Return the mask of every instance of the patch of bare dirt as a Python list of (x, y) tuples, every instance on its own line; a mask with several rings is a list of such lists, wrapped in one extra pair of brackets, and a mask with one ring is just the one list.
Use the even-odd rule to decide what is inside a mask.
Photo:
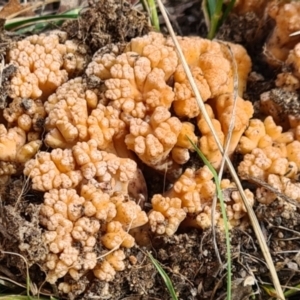
[[(0, 250), (1, 268), (1, 273), (5, 273), (6, 270), (13, 274), (12, 280), (22, 283), (26, 282), (27, 275), (26, 271), (28, 266), (30, 268), (31, 280), (40, 286), (43, 282), (44, 274), (42, 270), (38, 267), (37, 263), (44, 260), (48, 252), (47, 247), (43, 246), (42, 229), (39, 225), (39, 213), (40, 205), (32, 201), (32, 197), (38, 196), (30, 193), (25, 197), (27, 191), (25, 182), (21, 179), (13, 179), (6, 185), (1, 187), (0, 192), (0, 234), (1, 246)], [(1, 255), (2, 251), (10, 252), (5, 255)], [(27, 266), (26, 265), (24, 259), (26, 260)], [(14, 254), (19, 254), (19, 256)]]
[(97, 1), (89, 0), (88, 2), (89, 6), (82, 11), (80, 16), (77, 20), (73, 20), (65, 22), (61, 29), (67, 32), (70, 38), (76, 38), (88, 46), (92, 53), (105, 46), (112, 43), (124, 43), (129, 41), (135, 37), (147, 34), (150, 29), (147, 17), (139, 11), (134, 9), (127, 1), (101, 0)]

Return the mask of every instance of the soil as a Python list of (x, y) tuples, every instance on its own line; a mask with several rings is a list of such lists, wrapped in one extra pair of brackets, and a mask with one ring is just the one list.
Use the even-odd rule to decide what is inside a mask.
[[(21, 175), (16, 174), (6, 186), (0, 186), (0, 275), (25, 286), (28, 266), (31, 280), (34, 284), (30, 287), (33, 294), (39, 286), (41, 294), (54, 296), (60, 299), (101, 299), (146, 300), (170, 299), (166, 285), (147, 254), (149, 250), (169, 276), (177, 293), (178, 299), (226, 299), (226, 250), (224, 233), (216, 228), (215, 239), (212, 230), (201, 231), (185, 227), (180, 229), (173, 237), (153, 236), (147, 227), (141, 228), (138, 234), (144, 235), (135, 247), (126, 250), (126, 269), (122, 272), (118, 272), (113, 283), (101, 282), (88, 273), (77, 282), (68, 279), (73, 288), (67, 297), (58, 294), (57, 286), (44, 284), (45, 274), (39, 267), (39, 262), (43, 261), (48, 250), (41, 242), (42, 229), (38, 223), (39, 209), (43, 199), (43, 194), (32, 190), (28, 181)], [(125, 1), (100, 0), (89, 2), (89, 6), (84, 10), (78, 20), (65, 22), (63, 28), (71, 38), (76, 38), (88, 47), (90, 57), (100, 48), (109, 48), (111, 43), (118, 43), (120, 47), (134, 37), (146, 34), (150, 29), (146, 16)], [(299, 282), (300, 257), (297, 252), (300, 248), (300, 212), (280, 196), (276, 201), (268, 206), (257, 204), (255, 210), (273, 258), (282, 286), (296, 286)], [(253, 231), (249, 225), (231, 231), (233, 291), (232, 300), (255, 299), (267, 299), (271, 297), (261, 285), (271, 283), (271, 278)], [(261, 28), (260, 18), (253, 14), (242, 16), (232, 14), (227, 21), (220, 29), (217, 38), (240, 43), (245, 46), (252, 58), (254, 73), (250, 76), (245, 97), (257, 105), (260, 94), (273, 88), (277, 70), (270, 69), (264, 60), (262, 48), (268, 33), (268, 28)], [(165, 3), (175, 30), (178, 34), (206, 36), (206, 29), (204, 19), (200, 9), (201, 5), (198, 0), (172, 1)], [(163, 175), (158, 175), (145, 167), (144, 171), (150, 198), (153, 194), (165, 191), (170, 183)], [(299, 114), (299, 98), (292, 94), (293, 101), (285, 102), (286, 94), (280, 92), (276, 94), (284, 110)], [(2, 69), (0, 97), (0, 109), (6, 106), (5, 84), (13, 73), (13, 67)], [(5, 53), (5, 48), (12, 42), (12, 38), (0, 32), (0, 54)], [(194, 155), (185, 167), (199, 167), (199, 159)], [(258, 182), (243, 181), (245, 187), (255, 190)], [(162, 31), (167, 32), (164, 23), (160, 16)], [(12, 255), (12, 252), (21, 254), (26, 260), (26, 264), (20, 256)], [(237, 155), (234, 159), (236, 165), (240, 159)], [(11, 283), (15, 292), (19, 287)], [(149, 202), (144, 205), (149, 210)]]

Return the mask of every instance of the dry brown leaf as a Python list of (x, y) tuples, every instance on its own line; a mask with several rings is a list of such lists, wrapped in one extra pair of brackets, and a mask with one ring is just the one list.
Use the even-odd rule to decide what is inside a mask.
[(4, 6), (0, 12), (0, 18), (6, 19), (9, 15), (16, 13), (20, 11), (24, 8), (20, 3), (19, 0), (9, 0), (9, 2)]

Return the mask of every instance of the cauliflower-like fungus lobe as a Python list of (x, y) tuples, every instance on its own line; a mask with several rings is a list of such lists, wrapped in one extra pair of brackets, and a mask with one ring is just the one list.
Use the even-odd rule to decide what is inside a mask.
[(99, 149), (104, 150), (108, 152), (115, 152), (119, 153), (120, 143), (118, 143), (117, 137), (123, 137), (126, 131), (125, 128), (125, 124), (120, 118), (120, 111), (116, 109), (111, 106), (105, 106), (99, 103), (96, 109), (93, 110), (89, 116), (87, 121), (88, 127), (88, 131), (90, 138), (96, 141)]
[[(224, 201), (225, 203), (226, 212), (229, 228), (235, 227), (241, 225), (243, 221), (245, 216), (247, 216), (247, 211), (244, 205), (242, 198), (236, 188), (234, 184), (229, 182), (229, 180), (225, 179), (221, 181), (222, 192), (225, 197)], [(187, 225), (195, 223), (196, 226), (205, 229), (209, 228), (216, 225), (221, 229), (224, 229), (224, 220), (221, 211), (221, 207), (219, 203), (217, 203), (216, 208), (213, 220), (212, 217), (212, 202), (205, 204), (202, 212), (195, 216), (192, 216), (187, 219)], [(254, 195), (250, 190), (246, 189), (245, 193), (250, 206), (254, 206)]]
[[(232, 62), (234, 58), (237, 64), (239, 88), (239, 94), (242, 95), (246, 85), (246, 80), (251, 68), (251, 61), (245, 49), (238, 45), (230, 44), (226, 45), (221, 43), (198, 38), (183, 37), (178, 39), (197, 86), (202, 97), (203, 101), (233, 92), (233, 69)], [(179, 117), (187, 117), (192, 118), (198, 116), (200, 111), (183, 67), (179, 65), (174, 74), (174, 82), (175, 100), (173, 104), (175, 112)]]
[(266, 43), (266, 55), (268, 62), (274, 65), (280, 65), (281, 62), (285, 61), (290, 51), (295, 45), (299, 40), (298, 36), (291, 36), (289, 35), (300, 30), (300, 3), (296, 1), (292, 1), (289, 3), (275, 1), (271, 1), (267, 8), (270, 17), (274, 19), (276, 23), (274, 30), (269, 38)]
[[(298, 182), (294, 182), (289, 178), (285, 176), (281, 176), (273, 174), (269, 174), (266, 181), (269, 185), (276, 189), (278, 192), (283, 194), (293, 200), (300, 201), (300, 185)], [(268, 205), (270, 204), (278, 198), (278, 196), (269, 190), (263, 187), (261, 187), (257, 189), (256, 193), (256, 197), (259, 202)]]
[(17, 66), (17, 71), (11, 80), (10, 89), (10, 97), (14, 98), (16, 97), (36, 99), (40, 97), (44, 99), (53, 92), (63, 83), (67, 81), (69, 76), (83, 69), (85, 63), (85, 59), (83, 55), (78, 53), (78, 45), (74, 42), (70, 40), (66, 40), (66, 33), (53, 31), (48, 34), (32, 35), (20, 41), (16, 42), (16, 45), (9, 51), (8, 56), (9, 62)]
[[(175, 63), (168, 65), (171, 57), (165, 57), (155, 58), (152, 52), (148, 53), (156, 61), (151, 63), (151, 58), (140, 56), (135, 52), (130, 52), (124, 53), (116, 57), (111, 54), (95, 54), (93, 60), (89, 65), (86, 71), (87, 76), (96, 75), (101, 79), (105, 79), (105, 85), (107, 89), (105, 93), (106, 98), (111, 101), (112, 106), (122, 111), (122, 115), (125, 122), (129, 117), (144, 118), (147, 113), (151, 113), (158, 106), (163, 106), (169, 109), (174, 98), (174, 94), (171, 87), (166, 84), (166, 77), (168, 73), (168, 68), (174, 71), (177, 61), (177, 57), (173, 49)], [(158, 50), (163, 49), (160, 44)], [(163, 67), (167, 67), (166, 73)]]
[(81, 171), (84, 178), (88, 180), (95, 178), (98, 182), (103, 184), (107, 192), (125, 191), (127, 192), (129, 181), (135, 177), (137, 166), (136, 162), (128, 158), (121, 158), (111, 153), (108, 153), (97, 149), (97, 143), (94, 139), (87, 142), (77, 143), (72, 150), (75, 160)]
[(294, 140), (294, 135), (292, 131), (282, 133), (282, 127), (276, 125), (272, 118), (269, 115), (264, 122), (256, 119), (252, 120), (249, 127), (241, 139), (238, 149), (241, 153), (246, 154), (243, 160), (238, 167), (240, 174), (244, 173), (260, 179), (265, 180), (268, 174), (274, 174), (284, 176), (291, 178), (295, 177), (300, 166), (297, 151), (297, 147), (299, 142)]
[(9, 177), (8, 176), (17, 173), (17, 164), (23, 164), (32, 158), (38, 151), (42, 144), (42, 140), (35, 140), (26, 142), (26, 135), (25, 131), (18, 127), (14, 127), (7, 130), (3, 124), (0, 124), (0, 175), (1, 181), (7, 181)]
[(125, 269), (125, 265), (123, 260), (125, 259), (125, 255), (123, 251), (121, 250), (117, 250), (105, 256), (105, 257), (102, 263), (97, 264), (93, 271), (94, 275), (101, 280), (106, 281), (111, 281), (113, 280), (116, 273), (116, 271), (121, 271)]
[(149, 122), (144, 121), (141, 119), (133, 118), (130, 122), (130, 132), (126, 137), (125, 142), (128, 148), (136, 153), (143, 162), (150, 166), (154, 167), (163, 165), (167, 158), (170, 152), (177, 142), (178, 137), (182, 127), (182, 124), (177, 117), (171, 117), (171, 113), (164, 107), (158, 106), (154, 111), (150, 118)]
[(43, 130), (45, 117), (46, 117), (46, 113), (44, 105), (40, 99), (35, 100), (29, 99), (23, 99), (18, 97), (13, 99), (13, 100), (9, 105), (9, 107), (5, 108), (3, 112), (3, 115), (10, 127), (17, 126), (23, 130), (27, 133), (32, 132), (40, 132)]
[[(238, 150), (245, 155), (243, 160), (237, 168), (241, 176), (246, 178), (250, 176), (268, 183), (272, 187), (278, 190), (278, 192), (287, 193), (282, 183), (286, 182), (286, 187), (290, 186), (294, 186), (296, 191), (297, 188), (294, 182), (300, 169), (300, 144), (297, 133), (297, 128), (282, 133), (282, 127), (276, 125), (271, 116), (269, 116), (263, 121), (255, 119), (251, 120), (249, 128), (245, 131), (245, 135), (241, 138)], [(276, 195), (262, 188), (257, 190), (258, 199), (267, 204), (270, 203), (276, 199)]]
[(137, 166), (135, 162), (130, 159), (120, 158), (113, 154), (98, 150), (96, 141), (90, 140), (87, 142), (78, 143), (71, 149), (54, 149), (50, 153), (41, 151), (35, 159), (28, 161), (25, 166), (24, 174), (32, 179), (33, 188), (42, 191), (46, 191), (55, 188), (75, 188), (83, 179), (90, 180), (96, 179), (107, 192), (127, 191), (129, 181), (135, 176)]
[(117, 212), (115, 204), (111, 200), (109, 195), (105, 193), (94, 185), (92, 184), (87, 184), (82, 186), (80, 195), (86, 200), (84, 203), (84, 212), (86, 216), (90, 217), (94, 217), (103, 222), (110, 222), (116, 216)]
[(208, 167), (204, 166), (196, 171), (192, 169), (186, 169), (185, 171), (175, 183), (173, 187), (168, 191), (165, 194), (166, 197), (172, 198), (176, 197), (180, 199), (182, 203), (182, 207), (186, 209), (188, 213), (198, 213), (202, 211), (203, 203), (210, 199), (215, 193), (215, 185), (212, 180), (213, 176)]
[(86, 89), (81, 76), (67, 82), (59, 87), (55, 93), (51, 95), (45, 103), (45, 109), (48, 114), (45, 124), (45, 129), (50, 132), (46, 136), (45, 141), (47, 145), (53, 148), (70, 148), (75, 145), (79, 141), (86, 141), (90, 139), (88, 133), (88, 126), (87, 122), (90, 110), (96, 108), (98, 102), (98, 98), (94, 91)]
[[(180, 126), (173, 126), (176, 130), (169, 129), (171, 138), (167, 141), (167, 135), (163, 136), (164, 142), (157, 136), (158, 132), (162, 133), (167, 129), (167, 125), (159, 125), (156, 130), (151, 123), (158, 110), (169, 112), (171, 105), (178, 117), (183, 118), (193, 118), (199, 116), (200, 111), (183, 68), (178, 62), (175, 46), (170, 38), (165, 38), (159, 33), (150, 33), (149, 35), (131, 40), (123, 54), (117, 56), (116, 52), (108, 53), (99, 50), (94, 56), (86, 71), (87, 76), (95, 76), (104, 81), (106, 102), (120, 113), (118, 117), (129, 127), (129, 133), (126, 137), (125, 142), (128, 148), (137, 154), (142, 161), (157, 170), (159, 164), (161, 170), (167, 166), (168, 174), (180, 165), (186, 163), (189, 158), (189, 152), (192, 148), (188, 140), (183, 142), (182, 134), (177, 141), (174, 135)], [(238, 87), (239, 94), (242, 95), (246, 85), (246, 80), (251, 67), (251, 61), (246, 51), (243, 47), (229, 43), (214, 42), (204, 39), (193, 37), (177, 37), (196, 81), (200, 93), (204, 101), (212, 105), (213, 112), (216, 116), (216, 122), (221, 122), (219, 128), (220, 136), (227, 134), (233, 103), (234, 61), (237, 65)], [(230, 153), (234, 151), (239, 139), (246, 127), (253, 112), (251, 103), (238, 97), (236, 118), (233, 137), (230, 147)], [(215, 145), (210, 136), (211, 142), (202, 142), (211, 145), (207, 147), (207, 153), (215, 153), (211, 157), (217, 166), (220, 161), (220, 154)], [(196, 143), (194, 130), (185, 126), (181, 132), (187, 131), (191, 134), (190, 138)], [(116, 130), (110, 130), (111, 134), (115, 134)], [(171, 116), (172, 122), (175, 122), (175, 117)], [(209, 136), (209, 130), (205, 133)]]
[(0, 159), (0, 186), (4, 186), (5, 183), (9, 181), (10, 176), (17, 173), (17, 169), (18, 169), (16, 164), (12, 162), (8, 162), (2, 161)]
[[(237, 226), (242, 222), (244, 216), (247, 216), (247, 211), (241, 196), (239, 192), (236, 188), (236, 184), (231, 182), (227, 179), (223, 179), (220, 184), (224, 198), (227, 216), (229, 223), (232, 227)], [(250, 206), (253, 206), (255, 201), (253, 193), (249, 189), (245, 189), (244, 191)], [(223, 218), (221, 221), (220, 226), (224, 226), (223, 222)]]
[[(180, 225), (206, 229), (214, 225), (224, 228), (224, 221), (221, 215), (221, 209), (219, 204), (217, 204), (213, 221), (212, 218), (212, 210), (213, 200), (216, 195), (216, 187), (212, 180), (212, 172), (205, 166), (196, 171), (188, 168), (175, 183), (172, 189), (167, 192), (163, 195), (154, 195), (152, 199), (152, 209), (148, 215), (150, 228), (155, 233), (160, 234), (173, 235), (177, 230)], [(241, 197), (234, 184), (225, 179), (221, 181), (221, 188), (223, 192), (225, 200), (225, 204), (228, 220), (230, 226), (237, 226), (241, 223), (243, 218), (247, 213)], [(254, 196), (249, 190), (245, 190), (250, 205), (254, 205)]]
[[(113, 106), (122, 109), (124, 121), (129, 115), (136, 118), (143, 118), (157, 106), (163, 106), (169, 109), (172, 102), (177, 115), (181, 117), (185, 116), (191, 118), (199, 115), (199, 109), (184, 70), (178, 62), (176, 51), (172, 41), (163, 37), (161, 33), (152, 33), (147, 36), (133, 39), (127, 46), (127, 52), (120, 55), (96, 53), (86, 72), (88, 76), (95, 75), (104, 81), (107, 88), (106, 97), (111, 101)], [(233, 71), (232, 62), (234, 57), (237, 63), (239, 81), (239, 91), (241, 95), (244, 91), (247, 77), (251, 67), (251, 61), (244, 48), (238, 45), (228, 43), (227, 45), (195, 37), (191, 38), (187, 37), (182, 38), (178, 37), (178, 39), (204, 101), (227, 93), (231, 93), (233, 89)], [(174, 75), (174, 93), (167, 83), (171, 75)]]
[[(232, 120), (232, 112), (234, 104), (234, 97), (230, 94), (225, 94), (210, 101), (211, 108), (206, 104), (206, 108), (211, 119), (214, 127), (218, 135), (221, 144), (224, 144), (225, 138), (229, 131), (230, 124)], [(231, 155), (235, 150), (243, 133), (248, 125), (254, 111), (251, 103), (242, 99), (239, 96), (236, 101), (233, 128), (227, 155)], [(202, 134), (200, 141), (200, 149), (216, 169), (219, 167), (222, 159), (222, 156), (217, 146), (217, 144), (206, 122), (201, 113), (198, 119), (198, 127)], [(215, 107), (215, 115), (211, 107)]]
[(152, 199), (152, 206), (153, 210), (149, 214), (149, 223), (152, 231), (158, 234), (165, 234), (169, 236), (173, 235), (177, 230), (180, 224), (186, 217), (186, 212), (181, 206), (182, 203), (180, 199), (175, 197), (173, 198), (166, 197), (156, 194)]
[(136, 53), (141, 56), (146, 57), (150, 60), (151, 66), (153, 68), (158, 68), (164, 70), (165, 76), (165, 80), (168, 80), (174, 72), (177, 66), (178, 62), (177, 54), (174, 50), (174, 45), (168, 45), (167, 41), (161, 33), (150, 32), (147, 36), (135, 38), (128, 44), (126, 51), (132, 51)]
[(71, 149), (55, 149), (51, 151), (51, 153), (42, 151), (33, 159), (29, 160), (25, 165), (24, 174), (32, 179), (32, 188), (41, 191), (46, 191), (57, 188), (74, 188), (80, 183), (83, 178), (83, 176), (80, 170), (76, 170), (76, 164)]
[(142, 210), (140, 205), (135, 202), (136, 201), (126, 199), (126, 198), (123, 194), (119, 194), (111, 197), (111, 201), (114, 203), (116, 210), (116, 215), (113, 220), (116, 221), (120, 222), (125, 229), (133, 229), (137, 227), (139, 227), (147, 223), (148, 219), (146, 213)]
[[(40, 212), (40, 223), (48, 230), (44, 232), (44, 238), (49, 250), (46, 260), (47, 274), (47, 281), (53, 283), (68, 273), (74, 280), (78, 280), (87, 270), (93, 270), (95, 276), (102, 280), (111, 281), (115, 274), (115, 270), (123, 270), (125, 266), (121, 263), (125, 257), (123, 251), (118, 249), (121, 247), (131, 248), (135, 242), (134, 238), (125, 230), (130, 225), (129, 218), (133, 221), (135, 227), (144, 225), (148, 220), (146, 215), (137, 204), (133, 201), (126, 202), (125, 197), (115, 196), (111, 197), (100, 189), (91, 184), (81, 186), (80, 196), (75, 189), (52, 189), (44, 195), (44, 200)], [(103, 262), (99, 263), (96, 250), (97, 244), (100, 240), (105, 248), (116, 250), (106, 256)], [(118, 259), (122, 267), (116, 267)], [(101, 232), (101, 237), (99, 241), (99, 232)]]
[(298, 42), (293, 49), (290, 50), (287, 58), (285, 61), (283, 69), (282, 67), (282, 72), (277, 75), (277, 78), (275, 82), (277, 86), (283, 88), (284, 90), (291, 91), (295, 91), (299, 89), (300, 87), (300, 43)]
[[(56, 283), (57, 279), (63, 277), (68, 273), (73, 279), (78, 280), (82, 275), (84, 271), (92, 269), (97, 265), (97, 255), (94, 249), (97, 241), (97, 237), (100, 227), (100, 223), (98, 220), (89, 218), (84, 215), (84, 204), (86, 200), (78, 195), (76, 191), (72, 189), (54, 189), (44, 194), (44, 203), (41, 208), (40, 215), (40, 223), (48, 229), (44, 233), (44, 239), (49, 249), (49, 253), (46, 259), (46, 266), (48, 270), (47, 275), (47, 281), (51, 283)], [(76, 242), (80, 244), (80, 248), (75, 246)]]
[(107, 224), (106, 229), (106, 233), (101, 237), (101, 241), (106, 248), (110, 249), (114, 249), (117, 247), (122, 246), (126, 248), (132, 248), (135, 242), (133, 237), (123, 229), (122, 223), (118, 221), (112, 221)]

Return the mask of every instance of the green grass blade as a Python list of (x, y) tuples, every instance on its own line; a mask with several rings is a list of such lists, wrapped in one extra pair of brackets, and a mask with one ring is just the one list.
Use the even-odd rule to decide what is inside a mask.
[(203, 13), (205, 22), (207, 28), (210, 28), (210, 21), (211, 17), (210, 17), (207, 5), (207, 0), (203, 0), (201, 5), (201, 9)]
[(220, 26), (225, 22), (225, 21), (229, 14), (232, 10), (236, 1), (237, 0), (231, 0), (229, 4), (227, 6), (224, 12), (220, 21), (219, 27)]
[(208, 16), (209, 14), (210, 19), (212, 18), (216, 9), (216, 5), (215, 0), (205, 0), (205, 4), (207, 8)]
[[(298, 294), (300, 294), (300, 284), (297, 285), (293, 287), (289, 287), (284, 293), (284, 296), (287, 298), (294, 296)], [(275, 288), (272, 285), (266, 284), (261, 285), (261, 286), (268, 295), (272, 297), (276, 298), (276, 292)]]
[(3, 295), (0, 294), (0, 300), (57, 300), (56, 298), (52, 297), (46, 297), (48, 298), (42, 297), (32, 297), (34, 296), (29, 297), (24, 295), (15, 295), (11, 294)]
[(156, 6), (155, 0), (141, 0), (143, 6), (145, 10), (149, 13), (151, 21), (151, 25), (158, 31), (160, 31), (160, 27), (158, 15), (157, 11)]
[(7, 294), (9, 295), (5, 295), (1, 296), (0, 294), (0, 300), (31, 300), (31, 298), (29, 298), (26, 296), (19, 295)]
[(31, 24), (35, 24), (43, 22), (46, 23), (46, 21), (56, 21), (70, 19), (75, 19), (77, 18), (79, 13), (79, 9), (77, 9), (70, 11), (70, 12), (57, 15), (51, 15), (35, 17), (18, 18), (17, 20), (14, 19), (6, 21), (5, 25), (5, 29), (8, 30), (12, 30), (26, 26), (30, 26)]
[(204, 163), (209, 169), (212, 173), (214, 178), (217, 192), (217, 196), (220, 202), (222, 216), (224, 221), (225, 231), (226, 248), (227, 262), (227, 300), (231, 300), (232, 288), (232, 282), (231, 284), (232, 279), (231, 268), (232, 268), (231, 253), (231, 248), (229, 230), (227, 217), (223, 194), (221, 189), (220, 186), (220, 181), (217, 173), (210, 163), (200, 150), (192, 141), (189, 137), (187, 137), (195, 150)]
[(207, 38), (209, 39), (213, 39), (216, 33), (220, 23), (220, 20), (222, 17), (223, 0), (207, 0), (208, 2), (208, 9), (214, 9), (209, 13), (210, 17), (210, 25), (208, 34)]
[(173, 286), (172, 282), (167, 274), (163, 269), (157, 260), (148, 252), (147, 253), (151, 261), (156, 268), (159, 273), (164, 281), (167, 288), (169, 292), (172, 299), (174, 300), (178, 300), (176, 293)]
[(293, 288), (291, 288), (285, 291), (284, 294), (286, 298), (297, 295), (298, 294), (300, 294), (300, 284), (297, 285)]
[[(212, 39), (214, 38), (219, 28), (223, 23), (228, 16), (232, 9), (236, 1), (237, 0), (231, 0), (224, 10), (223, 3), (224, 5), (224, 0), (204, 0), (203, 2), (202, 9), (204, 13), (207, 25), (208, 25), (208, 34), (207, 38)], [(209, 20), (206, 19), (208, 18)]]

